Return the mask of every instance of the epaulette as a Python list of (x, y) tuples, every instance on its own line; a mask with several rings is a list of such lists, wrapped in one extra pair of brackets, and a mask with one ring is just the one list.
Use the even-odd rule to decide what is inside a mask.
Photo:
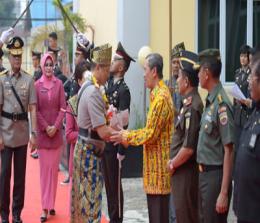
[(5, 69), (5, 71), (4, 69), (1, 73), (0, 71), (0, 76), (1, 76), (7, 73), (9, 71)]
[(218, 103), (221, 104), (223, 103), (223, 99), (221, 94), (218, 94), (217, 99), (218, 99)]
[(31, 76), (27, 71), (23, 70), (21, 70), (23, 73), (28, 75)]

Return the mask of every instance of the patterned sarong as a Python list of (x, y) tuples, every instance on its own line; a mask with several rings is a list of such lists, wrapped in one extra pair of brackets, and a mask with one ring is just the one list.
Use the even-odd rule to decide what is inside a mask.
[(79, 138), (75, 146), (74, 155), (74, 165), (72, 181), (71, 202), (71, 223), (97, 223), (101, 222), (101, 210), (103, 179), (101, 171), (101, 159), (95, 156), (92, 151), (94, 149), (94, 145), (85, 143), (81, 140)]

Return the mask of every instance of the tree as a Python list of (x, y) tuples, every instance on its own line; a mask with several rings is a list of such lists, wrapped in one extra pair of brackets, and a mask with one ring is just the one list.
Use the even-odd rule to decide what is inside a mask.
[(12, 18), (15, 18), (15, 14), (14, 14), (13, 10), (15, 6), (15, 0), (1, 0), (0, 9), (0, 21), (1, 27), (7, 26), (11, 26), (13, 21)]

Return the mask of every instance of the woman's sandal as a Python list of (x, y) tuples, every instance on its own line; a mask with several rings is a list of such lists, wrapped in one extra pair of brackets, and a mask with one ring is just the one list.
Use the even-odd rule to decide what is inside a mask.
[(47, 221), (48, 211), (49, 210), (44, 209), (42, 214), (40, 218), (41, 223), (42, 222), (46, 222)]

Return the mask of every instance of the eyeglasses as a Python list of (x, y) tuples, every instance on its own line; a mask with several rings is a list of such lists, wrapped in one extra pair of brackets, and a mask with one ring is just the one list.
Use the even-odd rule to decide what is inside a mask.
[(53, 63), (47, 63), (43, 66), (48, 67), (53, 67)]

